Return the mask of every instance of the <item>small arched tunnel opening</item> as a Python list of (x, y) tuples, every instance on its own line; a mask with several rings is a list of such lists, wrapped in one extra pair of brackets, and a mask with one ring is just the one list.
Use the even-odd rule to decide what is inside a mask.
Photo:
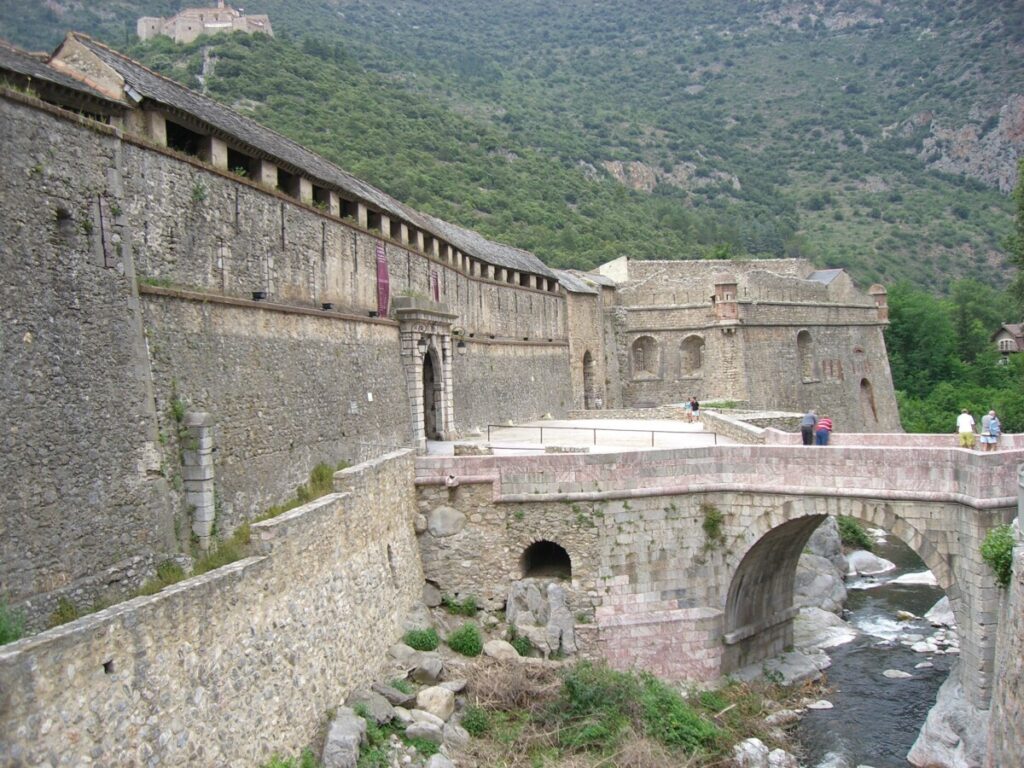
[(776, 656), (792, 643), (793, 635), (792, 624), (794, 587), (797, 563), (811, 534), (824, 519), (824, 514), (795, 519), (771, 530), (747, 552), (732, 578), (726, 603), (725, 624), (725, 651), (722, 662), (722, 674), (728, 674), (748, 665)]
[(571, 580), (571, 559), (567, 551), (557, 543), (545, 540), (535, 542), (525, 549), (520, 559), (520, 570), (522, 578), (553, 578)]

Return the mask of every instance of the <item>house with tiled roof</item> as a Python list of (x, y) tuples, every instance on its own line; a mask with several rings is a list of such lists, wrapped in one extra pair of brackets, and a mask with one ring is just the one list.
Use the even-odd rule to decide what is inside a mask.
[(995, 345), (1004, 358), (1011, 354), (1024, 351), (1024, 323), (1016, 324), (1004, 324), (995, 332), (991, 335), (991, 340)]

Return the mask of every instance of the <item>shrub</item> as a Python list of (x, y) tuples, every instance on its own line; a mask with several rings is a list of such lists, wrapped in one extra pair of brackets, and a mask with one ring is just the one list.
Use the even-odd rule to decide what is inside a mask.
[(685, 701), (680, 693), (652, 676), (644, 675), (642, 679), (643, 687), (641, 702), (643, 706), (643, 720), (646, 732), (666, 746), (680, 747), (690, 751), (713, 745), (719, 736), (719, 731), (713, 724), (703, 718)]
[(486, 710), (481, 707), (474, 705), (468, 705), (463, 715), (461, 722), (462, 727), (472, 736), (478, 737), (484, 734), (490, 729), (491, 725), (490, 716)]
[(440, 640), (437, 631), (432, 628), (419, 630), (415, 629), (406, 632), (403, 639), (405, 644), (416, 650), (423, 651), (433, 651), (438, 647)]
[(56, 607), (49, 617), (49, 627), (55, 627), (76, 620), (80, 615), (79, 610), (71, 600), (66, 597), (62, 596), (58, 598)]
[(841, 541), (844, 547), (855, 549), (861, 549), (870, 551), (873, 547), (873, 542), (860, 522), (854, 518), (843, 516), (839, 516), (837, 520)]
[(460, 628), (449, 634), (446, 640), (447, 645), (453, 650), (463, 655), (471, 657), (479, 656), (482, 651), (483, 644), (480, 632), (478, 628), (475, 624), (468, 622), (463, 624)]
[(533, 648), (532, 644), (528, 638), (517, 633), (513, 628), (510, 632), (509, 642), (521, 657), (525, 657), (529, 655)]
[(719, 509), (710, 503), (704, 502), (700, 508), (703, 515), (702, 528), (705, 534), (705, 548), (712, 548), (719, 545), (724, 542), (724, 535), (722, 528), (724, 519), (723, 515)]
[(984, 560), (993, 570), (1000, 586), (1007, 587), (1011, 580), (1014, 538), (1010, 525), (1001, 525), (990, 531), (986, 536), (981, 546), (981, 554)]
[(449, 596), (442, 597), (442, 605), (450, 614), (471, 617), (475, 617), (479, 609), (475, 596), (470, 595), (461, 601)]
[(137, 593), (140, 596), (156, 594), (165, 587), (178, 582), (185, 578), (184, 570), (177, 563), (172, 560), (168, 560), (160, 563), (157, 567), (155, 577), (148, 580), (140, 587)]
[(0, 600), (0, 645), (6, 644), (21, 639), (24, 635), (24, 616), (19, 612), (10, 608), (5, 600)]

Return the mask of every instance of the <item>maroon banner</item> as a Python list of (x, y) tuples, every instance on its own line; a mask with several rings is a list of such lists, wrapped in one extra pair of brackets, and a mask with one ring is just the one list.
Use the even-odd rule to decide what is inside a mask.
[(390, 296), (389, 275), (386, 251), (384, 243), (378, 241), (376, 245), (378, 310), (379, 317), (387, 317), (389, 309)]

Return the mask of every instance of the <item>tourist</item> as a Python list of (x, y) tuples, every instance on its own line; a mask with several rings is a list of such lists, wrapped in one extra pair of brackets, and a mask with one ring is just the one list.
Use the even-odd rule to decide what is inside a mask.
[(684, 404), (683, 408), (684, 408), (686, 420), (688, 422), (692, 422), (693, 418), (691, 402), (688, 399)]
[(964, 408), (958, 417), (956, 423), (959, 436), (959, 446), (963, 448), (973, 449), (975, 444), (975, 420), (968, 410)]
[(692, 419), (694, 421), (699, 421), (699, 404), (695, 397), (690, 397), (690, 407)]
[(979, 435), (979, 441), (982, 451), (989, 451), (989, 445), (993, 442), (990, 433), (990, 423), (991, 419), (994, 414), (994, 411), (990, 411), (982, 417)]
[(990, 451), (994, 451), (998, 450), (998, 441), (1001, 434), (1001, 424), (994, 410), (990, 410), (989, 415), (988, 432), (989, 440), (986, 444), (985, 450)]
[(828, 417), (821, 417), (817, 422), (815, 434), (815, 445), (828, 446), (830, 435), (833, 428), (832, 420)]
[(812, 445), (814, 441), (814, 433), (818, 420), (815, 412), (812, 408), (803, 417), (800, 423), (800, 427), (803, 445), (808, 446)]

